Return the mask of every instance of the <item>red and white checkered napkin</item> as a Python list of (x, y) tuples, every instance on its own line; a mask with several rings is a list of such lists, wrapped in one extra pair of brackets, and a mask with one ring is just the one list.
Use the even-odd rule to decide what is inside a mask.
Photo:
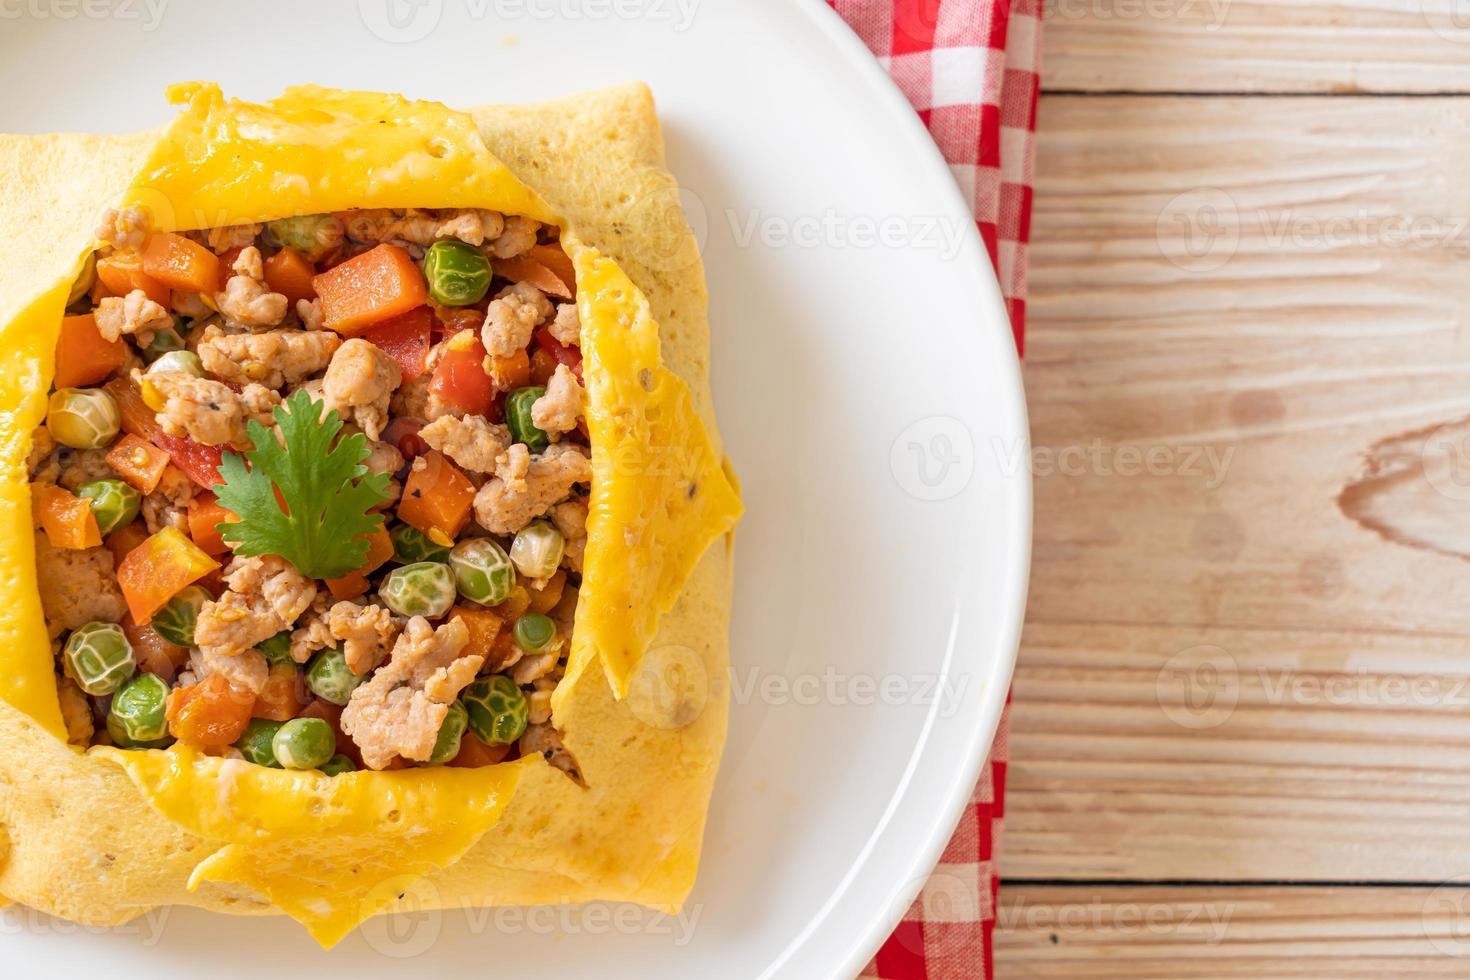
[[(1019, 351), (1024, 331), (1027, 244), (1029, 236), (1041, 28), (1041, 0), (828, 0), (873, 52), (922, 117), (964, 191), (1001, 282)], [(980, 782), (939, 864), (913, 906), (861, 976), (881, 980), (969, 980), (993, 975), (992, 945), (998, 880), (995, 871), (1004, 807), (1008, 714), (1007, 710)]]

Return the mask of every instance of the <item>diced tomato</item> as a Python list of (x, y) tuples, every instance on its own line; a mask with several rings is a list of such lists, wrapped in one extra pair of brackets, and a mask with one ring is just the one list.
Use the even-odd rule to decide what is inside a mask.
[(399, 518), (442, 544), (450, 544), (467, 523), (475, 493), (474, 484), (456, 467), (438, 452), (430, 451), (416, 461), (409, 474), (397, 510)]
[(364, 535), (369, 541), (369, 549), (363, 565), (358, 569), (340, 578), (324, 580), (333, 597), (339, 601), (356, 598), (366, 593), (370, 585), (368, 576), (379, 568), (393, 556), (394, 550), (393, 544), (385, 526), (380, 524), (372, 534)]
[(551, 333), (549, 328), (543, 327), (536, 330), (534, 334), (535, 343), (560, 364), (564, 364), (572, 370), (580, 382), (582, 378), (582, 353), (579, 347), (561, 344)]
[(202, 491), (190, 503), (188, 509), (188, 520), (190, 536), (196, 545), (207, 554), (214, 556), (225, 554), (231, 550), (216, 526), (224, 523), (239, 522), (238, 515), (218, 503), (214, 494), (209, 491)]
[(172, 289), (195, 292), (209, 292), (215, 290), (220, 279), (221, 260), (206, 247), (184, 236), (167, 231), (151, 234), (143, 246), (141, 258), (142, 272)]
[(489, 746), (471, 732), (466, 731), (462, 738), (458, 754), (446, 763), (449, 767), (474, 768), (498, 763), (505, 760), (512, 750), (510, 745)]
[(217, 290), (223, 291), (229, 280), (234, 274), (233, 268), (240, 255), (244, 250), (245, 246), (233, 246), (218, 256)]
[(174, 465), (202, 487), (210, 489), (222, 482), (218, 470), (223, 454), (223, 447), (203, 445), (186, 436), (174, 436), (158, 430), (152, 438), (153, 443), (168, 453)]
[(144, 494), (151, 493), (157, 486), (171, 459), (167, 453), (131, 433), (126, 433), (108, 452), (106, 458), (109, 465), (133, 488)]
[(152, 615), (182, 589), (220, 566), (217, 562), (171, 525), (152, 535), (126, 555), (117, 568), (118, 583), (134, 621), (143, 624), (149, 623)]
[(196, 684), (176, 688), (167, 696), (166, 713), (170, 733), (182, 743), (201, 748), (230, 745), (240, 738), (249, 722), (256, 699), (252, 693), (233, 687), (222, 674), (212, 674)]
[(122, 628), (133, 650), (134, 656), (140, 670), (154, 674), (167, 682), (172, 682), (176, 673), (188, 660), (188, 650), (168, 642), (150, 625), (140, 625), (133, 622), (130, 617), (125, 617)]
[(55, 368), (54, 387), (61, 388), (93, 385), (102, 381), (123, 364), (126, 353), (126, 344), (120, 339), (109, 341), (103, 338), (96, 326), (94, 315), (90, 314), (63, 317), (55, 351)]
[(166, 307), (170, 304), (170, 287), (144, 272), (140, 253), (119, 251), (110, 256), (98, 259), (96, 263), (97, 280), (114, 296), (124, 297), (136, 289), (141, 289), (148, 298)]
[(252, 710), (252, 717), (278, 721), (286, 721), (298, 716), (312, 701), (312, 697), (306, 687), (302, 673), (290, 664), (278, 663), (271, 666), (268, 679), (264, 687), (257, 695)]
[(426, 361), (430, 346), (430, 339), (433, 317), (428, 307), (423, 306), (367, 329), (361, 336), (390, 355), (398, 363), (405, 381), (419, 378), (426, 369)]
[(102, 536), (89, 501), (73, 494), (61, 487), (49, 484), (32, 484), (33, 511), (52, 547), (66, 549), (84, 549), (102, 545)]
[(409, 461), (429, 451), (430, 447), (426, 441), (418, 435), (425, 423), (421, 420), (403, 417), (399, 417), (390, 422), (384, 431), (383, 440), (395, 446), (404, 457)]
[(286, 296), (293, 306), (298, 300), (310, 300), (317, 296), (311, 281), (316, 273), (315, 266), (299, 251), (289, 246), (283, 248), (265, 260), (263, 264), (265, 281), (272, 291)]
[(430, 392), (444, 402), (470, 414), (485, 415), (494, 401), (496, 389), (484, 366), (486, 350), (477, 338), (459, 347), (453, 347), (445, 352), (435, 369), (430, 385)]
[(423, 305), (427, 299), (427, 288), (423, 275), (408, 252), (399, 246), (384, 243), (315, 276), (312, 282), (320, 300), (325, 326), (347, 336), (355, 336), (375, 325)]

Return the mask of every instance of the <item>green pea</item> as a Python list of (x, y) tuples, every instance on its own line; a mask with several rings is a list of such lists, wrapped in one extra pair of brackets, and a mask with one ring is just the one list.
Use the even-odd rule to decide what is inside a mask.
[(63, 388), (52, 393), (48, 402), (46, 425), (54, 439), (60, 444), (79, 449), (102, 448), (111, 443), (121, 428), (121, 414), (116, 402), (110, 394), (99, 388)]
[(546, 579), (555, 574), (564, 554), (565, 540), (562, 534), (549, 522), (537, 519), (516, 534), (509, 553), (510, 559), (521, 573), (530, 579)]
[(89, 252), (84, 261), (82, 269), (73, 284), (67, 300), (68, 307), (82, 299), (91, 289), (96, 279), (96, 252)]
[(145, 374), (182, 373), (198, 378), (204, 378), (206, 373), (201, 360), (196, 353), (185, 350), (175, 350), (164, 353), (150, 364)]
[(68, 639), (63, 652), (65, 662), (73, 678), (86, 694), (100, 696), (116, 692), (135, 672), (135, 661), (131, 646), (121, 627), (113, 623), (91, 622), (73, 631)]
[(255, 718), (251, 720), (242, 736), (235, 744), (246, 760), (255, 764), (272, 768), (282, 768), (273, 750), (273, 739), (282, 726), (283, 722), (266, 719)]
[(187, 648), (194, 645), (194, 633), (198, 615), (204, 604), (212, 600), (212, 595), (203, 587), (195, 585), (184, 588), (165, 604), (153, 617), (150, 624), (163, 638), (174, 645)]
[[(160, 360), (168, 359), (169, 354), (190, 353), (194, 363), (199, 365), (199, 372), (196, 376), (203, 377), (203, 370), (197, 356), (184, 350), (186, 341), (175, 327), (167, 327), (155, 331), (149, 343), (142, 351), (144, 359), (152, 364), (156, 364)], [(171, 367), (164, 370), (186, 370), (180, 367)], [(181, 363), (175, 359), (174, 364)]]
[(498, 674), (477, 679), (464, 690), (461, 698), (467, 710), (469, 730), (489, 745), (508, 744), (518, 739), (527, 728), (528, 704), (520, 688), (508, 676)]
[(553, 621), (542, 613), (527, 613), (517, 619), (513, 628), (513, 640), (519, 648), (529, 654), (540, 654), (548, 652), (558, 645), (557, 629)]
[(540, 452), (549, 445), (549, 437), (547, 433), (536, 426), (532, 420), (532, 406), (546, 392), (543, 386), (534, 386), (517, 389), (507, 396), (505, 404), (506, 421), (514, 441), (524, 443), (531, 452)]
[(447, 561), (450, 548), (433, 541), (421, 531), (407, 524), (401, 524), (390, 530), (390, 538), (393, 544), (395, 560), (402, 564), (408, 564), (428, 561), (441, 563)]
[(430, 297), (444, 306), (466, 306), (476, 303), (486, 295), (493, 277), (490, 262), (479, 250), (457, 239), (440, 239), (428, 247), (423, 260), (422, 267)]
[(290, 654), (290, 648), (292, 631), (287, 629), (257, 644), (257, 649), (261, 651), (270, 665), (283, 664), (281, 663), (294, 665), (295, 661)]
[(430, 764), (441, 764), (455, 757), (459, 751), (463, 734), (468, 724), (468, 713), (465, 706), (457, 700), (451, 704), (439, 731), (435, 745), (428, 762)]
[(276, 759), (284, 768), (299, 770), (314, 769), (328, 762), (335, 753), (335, 735), (331, 726), (325, 720), (318, 718), (296, 718), (283, 723), (272, 739), (272, 746)]
[(77, 496), (91, 501), (91, 509), (100, 531), (104, 535), (131, 522), (138, 514), (142, 498), (139, 492), (121, 480), (107, 479), (82, 484), (78, 489)]
[(287, 246), (297, 249), (313, 262), (319, 260), (343, 241), (345, 230), (342, 221), (330, 214), (315, 214), (290, 217), (268, 222), (265, 229), (265, 236), (268, 241), (278, 246)]
[(455, 600), (455, 576), (446, 565), (435, 562), (417, 562), (394, 569), (380, 587), (379, 594), (389, 609), (401, 615), (437, 618), (448, 612)]
[(345, 773), (356, 771), (357, 767), (353, 760), (347, 756), (339, 753), (334, 755), (325, 763), (317, 767), (324, 775), (335, 776)]
[(472, 538), (456, 544), (450, 552), (448, 563), (453, 572), (454, 582), (460, 594), (481, 605), (494, 605), (506, 600), (515, 585), (515, 570), (504, 550), (491, 538)]
[(114, 694), (107, 718), (107, 730), (117, 745), (129, 748), (163, 747), (171, 742), (165, 711), (169, 685), (160, 678), (150, 673), (142, 673), (127, 682)]
[(336, 705), (346, 705), (352, 692), (366, 679), (366, 675), (356, 675), (347, 666), (344, 655), (340, 649), (331, 648), (321, 651), (310, 661), (306, 673), (306, 685), (317, 696)]

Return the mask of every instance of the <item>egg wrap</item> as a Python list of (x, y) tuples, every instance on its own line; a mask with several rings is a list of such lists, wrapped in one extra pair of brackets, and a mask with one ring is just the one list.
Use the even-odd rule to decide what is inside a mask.
[[(8, 546), (0, 550), (0, 897), (88, 925), (118, 925), (157, 906), (179, 904), (238, 914), (290, 914), (329, 947), (369, 916), (392, 909), (626, 901), (676, 911), (693, 885), (726, 725), (732, 532), (742, 508), (715, 424), (709, 388), (707, 298), (698, 248), (678, 203), (650, 93), (637, 83), (538, 105), (457, 110), (395, 96), (299, 86), (259, 106), (225, 98), (214, 84), (190, 83), (169, 90), (181, 113), (160, 130), (123, 136), (0, 136), (0, 533)], [(358, 207), (488, 208), (557, 224), (576, 271), (593, 473), (584, 572), (565, 677), (553, 696), (553, 721), (584, 775), (584, 788), (537, 756), (477, 769), (436, 767), (322, 776), (206, 756), (186, 747), (141, 751), (67, 746), (56, 690), (54, 657), (38, 595), (26, 463), (32, 432), (43, 418), (62, 312), (105, 208), (145, 207), (158, 229), (184, 231)]]

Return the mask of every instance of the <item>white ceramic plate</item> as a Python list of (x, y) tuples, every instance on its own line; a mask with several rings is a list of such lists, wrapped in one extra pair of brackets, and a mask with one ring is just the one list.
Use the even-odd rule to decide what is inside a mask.
[[(325, 955), (290, 920), (219, 917), (188, 909), (159, 911), (115, 931), (87, 930), (13, 908), (0, 914), (4, 961), (28, 976), (275, 978), (334, 974), (588, 978), (852, 978), (912, 900), (969, 796), (1001, 711), (1022, 619), (1030, 533), (1027, 429), (1016, 358), (992, 271), (951, 176), (915, 116), (865, 49), (822, 3), (784, 0), (273, 0), (231, 6), (155, 0), (28, 0), (0, 7), (0, 132), (127, 131), (165, 120), (164, 84), (190, 78), (218, 79), (230, 94), (263, 99), (296, 82), (399, 91), (456, 105), (544, 98), (637, 77), (652, 85), (666, 129), (670, 162), (705, 250), (712, 306), (714, 390), (729, 451), (743, 479), (748, 511), (738, 538), (730, 737), (712, 810), (700, 880), (683, 918), (661, 918), (624, 907), (449, 912), (377, 919)], [(944, 890), (949, 914), (964, 915), (989, 899), (964, 892), (958, 876)]]

